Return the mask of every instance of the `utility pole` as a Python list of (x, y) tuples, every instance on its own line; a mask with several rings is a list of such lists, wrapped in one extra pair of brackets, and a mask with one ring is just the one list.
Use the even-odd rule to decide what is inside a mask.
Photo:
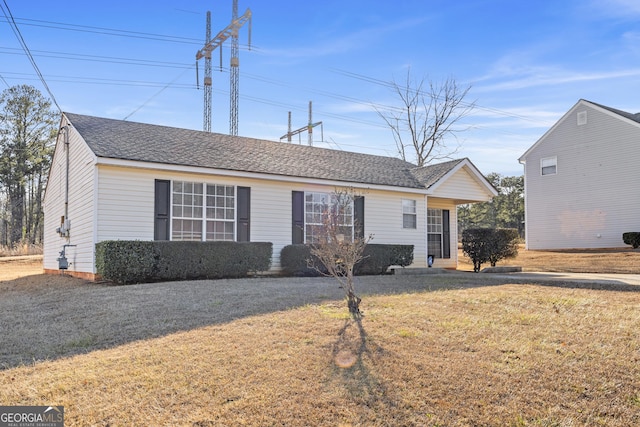
[(288, 142), (291, 142), (291, 137), (294, 135), (298, 135), (306, 131), (308, 132), (308, 145), (313, 147), (313, 128), (319, 125), (321, 126), (321, 140), (324, 140), (323, 135), (323, 125), (322, 121), (313, 123), (312, 118), (312, 101), (309, 101), (309, 120), (307, 125), (295, 130), (291, 131), (291, 112), (288, 113), (288, 133), (279, 138), (281, 142), (286, 137)]
[(204, 97), (204, 131), (211, 132), (211, 115), (212, 89), (211, 66), (211, 52), (217, 48), (220, 48), (220, 67), (222, 70), (222, 44), (231, 36), (232, 41), (230, 67), (230, 134), (236, 136), (238, 132), (238, 98), (239, 62), (238, 51), (239, 53), (238, 36), (239, 29), (249, 20), (249, 26), (248, 35), (249, 39), (248, 44), (250, 50), (251, 42), (251, 22), (252, 14), (249, 7), (242, 16), (237, 17), (237, 0), (233, 0), (232, 22), (224, 29), (219, 32), (215, 37), (211, 38), (210, 12), (207, 12), (207, 30), (205, 46), (196, 53), (196, 67), (198, 60), (205, 58), (205, 77), (204, 86), (205, 90)]

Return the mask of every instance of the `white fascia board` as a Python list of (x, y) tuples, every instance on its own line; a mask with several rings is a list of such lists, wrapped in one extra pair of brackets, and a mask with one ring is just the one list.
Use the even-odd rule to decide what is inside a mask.
[(426, 189), (385, 185), (380, 185), (347, 181), (328, 180), (317, 178), (310, 178), (251, 172), (199, 167), (159, 163), (145, 162), (99, 157), (97, 160), (97, 165), (106, 165), (151, 170), (165, 171), (234, 177), (257, 179), (273, 181), (334, 186), (339, 187), (347, 186), (362, 189), (371, 189), (396, 192), (412, 193), (426, 195), (429, 193)]
[(484, 176), (475, 166), (469, 159), (465, 158), (459, 163), (450, 170), (442, 177), (428, 189), (427, 194), (432, 195), (438, 188), (441, 185), (445, 182), (452, 176), (460, 170), (466, 166), (468, 171), (471, 172), (471, 176), (482, 186), (486, 188), (491, 195), (495, 196), (499, 195), (498, 194), (497, 190), (488, 182)]

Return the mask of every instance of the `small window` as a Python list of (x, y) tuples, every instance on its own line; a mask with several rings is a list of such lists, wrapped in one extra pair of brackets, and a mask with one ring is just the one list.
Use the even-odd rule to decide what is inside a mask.
[(552, 157), (548, 158), (543, 158), (540, 163), (541, 165), (541, 175), (555, 175), (557, 172), (557, 157)]
[(402, 200), (403, 227), (403, 228), (408, 229), (417, 229), (417, 221), (416, 200)]

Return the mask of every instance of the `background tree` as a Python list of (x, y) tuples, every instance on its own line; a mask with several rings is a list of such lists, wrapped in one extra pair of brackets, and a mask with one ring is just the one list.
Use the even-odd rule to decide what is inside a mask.
[(361, 300), (355, 292), (354, 279), (354, 267), (364, 258), (363, 253), (366, 246), (373, 236), (360, 236), (354, 231), (358, 228), (353, 218), (353, 205), (355, 196), (354, 189), (341, 189), (332, 193), (322, 213), (322, 224), (316, 231), (310, 251), (312, 255), (318, 259), (322, 266), (313, 266), (322, 274), (333, 277), (338, 281), (345, 292), (349, 312), (355, 319), (360, 318), (361, 314), (359, 307)]
[(469, 228), (512, 228), (518, 230), (520, 237), (524, 237), (524, 176), (518, 176), (505, 177), (497, 173), (490, 173), (486, 177), (489, 182), (498, 190), (498, 195), (488, 202), (478, 203), (458, 206), (458, 228), (460, 233)]
[[(460, 123), (475, 107), (475, 102), (468, 103), (464, 100), (471, 87), (460, 87), (454, 78), (450, 77), (441, 82), (427, 81), (423, 78), (419, 81), (413, 80), (410, 68), (407, 72), (406, 82), (401, 83), (391, 82), (391, 88), (398, 97), (401, 103), (400, 107), (387, 110), (375, 109), (391, 130), (396, 144), (399, 156), (404, 160), (414, 162), (419, 166), (423, 166), (434, 160), (449, 158), (458, 151), (460, 145), (457, 139), (457, 134), (468, 129)], [(449, 145), (451, 141), (446, 138), (453, 136), (456, 140), (455, 147)]]
[(6, 206), (5, 211), (0, 217), (4, 218), (8, 217), (7, 245), (13, 246), (19, 243), (39, 243), (42, 239), (42, 197), (50, 165), (56, 133), (56, 125), (59, 116), (51, 109), (51, 102), (32, 86), (20, 85), (4, 90), (0, 96), (0, 190), (5, 193)]

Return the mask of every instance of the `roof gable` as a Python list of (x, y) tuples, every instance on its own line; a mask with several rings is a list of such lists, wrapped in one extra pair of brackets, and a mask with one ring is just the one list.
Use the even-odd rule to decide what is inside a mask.
[(631, 124), (640, 128), (640, 113), (635, 114), (616, 109), (582, 99), (581, 99), (568, 111), (548, 130), (518, 159), (520, 163), (526, 163), (526, 157), (536, 148), (562, 123), (576, 110), (579, 108), (587, 106), (595, 109), (617, 119)]

